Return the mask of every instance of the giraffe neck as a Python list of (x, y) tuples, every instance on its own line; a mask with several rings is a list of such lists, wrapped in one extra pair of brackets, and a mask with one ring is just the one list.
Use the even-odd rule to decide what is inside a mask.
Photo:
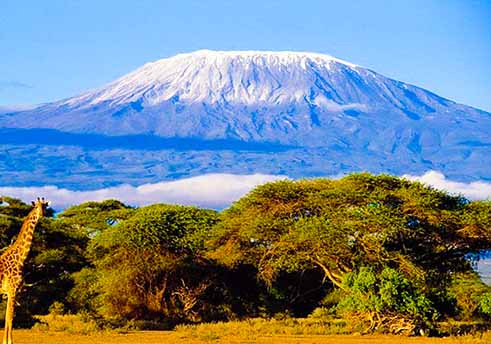
[(20, 254), (19, 260), (22, 262), (26, 259), (30, 249), (32, 242), (33, 233), (35, 229), (37, 223), (41, 216), (41, 211), (36, 206), (29, 214), (23, 224), (20, 231), (17, 239), (13, 245), (17, 248)]

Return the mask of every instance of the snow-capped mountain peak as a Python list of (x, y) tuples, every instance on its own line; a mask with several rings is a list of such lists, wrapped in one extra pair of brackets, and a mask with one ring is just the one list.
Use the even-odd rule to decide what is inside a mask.
[(332, 74), (357, 71), (359, 67), (354, 64), (323, 54), (300, 52), (244, 51), (222, 51), (200, 50), (195, 52), (181, 54), (149, 63), (102, 88), (68, 100), (67, 105), (83, 102), (87, 105), (92, 105), (109, 100), (113, 104), (121, 104), (136, 101), (141, 98), (146, 105), (154, 105), (173, 99), (191, 103), (200, 102), (215, 103), (224, 102), (241, 104), (254, 104), (273, 101), (275, 103), (297, 102), (310, 95), (312, 82), (314, 82), (317, 74)]
[(438, 170), (453, 178), (472, 180), (481, 178), (490, 179), (491, 153), (491, 114), (450, 101), (424, 89), (389, 78), (368, 69), (322, 54), (295, 52), (232, 51), (228, 52), (200, 50), (149, 63), (105, 86), (68, 99), (42, 105), (34, 109), (0, 114), (0, 169), (12, 169), (13, 173), (1, 179), (36, 183), (43, 178), (67, 185), (103, 185), (123, 182), (137, 184), (213, 172), (250, 173), (258, 172), (296, 177), (327, 175), (356, 171), (421, 174), (428, 170)]
[(94, 133), (114, 136), (121, 135), (154, 135), (164, 137), (184, 137), (269, 142), (300, 146), (323, 146), (356, 141), (358, 145), (379, 149), (387, 144), (386, 140), (378, 144), (373, 141), (372, 135), (386, 135), (395, 141), (406, 140), (412, 150), (419, 151), (424, 145), (423, 140), (440, 144), (447, 141), (455, 142), (465, 139), (455, 133), (447, 134), (452, 127), (467, 128), (474, 133), (473, 141), (488, 142), (489, 132), (484, 132), (474, 123), (489, 123), (490, 117), (487, 113), (449, 101), (421, 88), (388, 78), (373, 71), (327, 55), (301, 52), (239, 51), (220, 51), (201, 50), (182, 54), (149, 63), (105, 86), (78, 96), (11, 115), (0, 115), (0, 126), (12, 128), (48, 128), (77, 133)]

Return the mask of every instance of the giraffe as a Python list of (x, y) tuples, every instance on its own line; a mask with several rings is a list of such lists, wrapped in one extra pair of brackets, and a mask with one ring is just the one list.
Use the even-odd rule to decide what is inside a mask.
[(49, 203), (43, 198), (38, 198), (36, 202), (32, 202), (34, 207), (28, 215), (23, 223), (16, 241), (8, 247), (6, 251), (0, 256), (0, 291), (7, 299), (7, 306), (5, 318), (5, 328), (3, 340), (3, 344), (12, 344), (12, 326), (14, 314), (15, 301), (16, 293), (22, 281), (22, 271), (24, 262), (28, 255), (32, 242), (33, 233), (37, 223), (44, 213)]

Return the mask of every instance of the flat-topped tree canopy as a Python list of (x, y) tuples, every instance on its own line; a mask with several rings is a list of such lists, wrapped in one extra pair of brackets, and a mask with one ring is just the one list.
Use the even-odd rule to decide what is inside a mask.
[(222, 221), (216, 234), (216, 248), (210, 256), (231, 266), (245, 262), (256, 265), (264, 279), (270, 282), (282, 271), (291, 271), (301, 268), (305, 269), (320, 268), (331, 282), (340, 287), (346, 274), (368, 264), (380, 270), (387, 266), (396, 267), (417, 284), (439, 283), (441, 275), (472, 269), (467, 255), (491, 247), (491, 205), (489, 201), (471, 202), (460, 196), (453, 196), (418, 183), (385, 175), (376, 176), (363, 173), (350, 175), (339, 180), (319, 179), (292, 181), (279, 181), (260, 186), (238, 201), (222, 214)]

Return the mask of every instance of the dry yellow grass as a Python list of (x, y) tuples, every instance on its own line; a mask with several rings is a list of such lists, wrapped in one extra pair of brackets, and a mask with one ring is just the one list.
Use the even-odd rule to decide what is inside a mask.
[(480, 338), (468, 336), (462, 337), (440, 338), (405, 337), (374, 335), (345, 335), (301, 336), (290, 335), (262, 336), (252, 339), (240, 338), (229, 335), (224, 337), (214, 336), (198, 338), (172, 331), (148, 331), (132, 332), (123, 334), (112, 332), (100, 332), (89, 335), (71, 334), (63, 332), (46, 332), (30, 330), (14, 330), (14, 339), (17, 344), (139, 344), (159, 344), (163, 343), (182, 344), (208, 344), (212, 343), (221, 344), (229, 343), (231, 344), (248, 343), (269, 344), (273, 343), (290, 344), (411, 344), (469, 344), (474, 343), (478, 344), (491, 343), (491, 333), (486, 333)]

